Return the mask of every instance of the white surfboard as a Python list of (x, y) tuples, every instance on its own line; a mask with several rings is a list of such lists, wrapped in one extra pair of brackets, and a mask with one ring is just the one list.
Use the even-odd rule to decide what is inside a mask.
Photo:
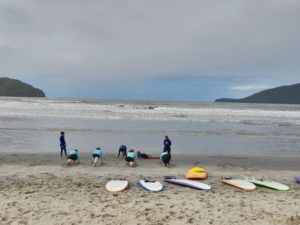
[(220, 181), (224, 183), (241, 189), (246, 190), (254, 190), (256, 189), (256, 185), (247, 181), (243, 180), (235, 179), (221, 179)]
[(146, 190), (146, 191), (157, 192), (161, 191), (163, 190), (163, 186), (160, 182), (153, 180), (144, 180), (143, 179), (139, 180), (139, 182), (140, 186)]
[(255, 184), (259, 186), (262, 186), (268, 188), (274, 189), (276, 190), (285, 191), (289, 190), (289, 187), (288, 186), (277, 182), (264, 180), (259, 180), (254, 179), (250, 180), (247, 180), (250, 182)]
[(182, 179), (175, 179), (171, 178), (171, 179), (166, 178), (165, 180), (164, 178), (164, 181), (175, 184), (177, 184), (179, 185), (188, 187), (200, 190), (210, 190), (211, 188), (212, 187), (208, 185), (197, 181)]
[(106, 188), (107, 190), (111, 192), (120, 192), (124, 190), (128, 187), (128, 181), (126, 180), (112, 180), (108, 182), (107, 181)]

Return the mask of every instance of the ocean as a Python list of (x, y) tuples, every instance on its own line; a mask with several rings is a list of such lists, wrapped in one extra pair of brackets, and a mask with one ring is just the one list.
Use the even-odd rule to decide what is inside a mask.
[(106, 152), (117, 153), (119, 146), (124, 143), (129, 148), (137, 149), (147, 153), (161, 153), (163, 146), (164, 135), (168, 135), (172, 141), (172, 154), (230, 155), (245, 155), (264, 156), (268, 155), (281, 156), (300, 156), (300, 106), (296, 105), (220, 103), (165, 102), (137, 101), (56, 99), (28, 98), (18, 98), (0, 97), (0, 153), (41, 153), (60, 152), (59, 143), (60, 131), (65, 131), (66, 135), (67, 149), (77, 148), (81, 152), (90, 152), (99, 146)]

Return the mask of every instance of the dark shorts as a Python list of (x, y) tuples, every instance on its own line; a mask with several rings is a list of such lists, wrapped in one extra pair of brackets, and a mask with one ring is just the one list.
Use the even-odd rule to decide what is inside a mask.
[(95, 153), (91, 156), (94, 158), (100, 158), (100, 155), (99, 154), (95, 154)]
[(166, 152), (170, 153), (171, 149), (170, 147), (165, 146), (163, 151)]
[(130, 157), (126, 157), (125, 160), (128, 162), (133, 162), (134, 160), (134, 159)]
[(72, 155), (68, 155), (67, 158), (68, 159), (74, 160), (75, 162), (78, 158), (78, 156), (76, 155), (70, 154)]

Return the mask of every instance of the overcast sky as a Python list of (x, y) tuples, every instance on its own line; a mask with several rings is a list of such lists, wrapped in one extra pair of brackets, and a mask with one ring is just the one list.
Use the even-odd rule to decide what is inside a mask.
[(137, 99), (188, 100), (210, 101), (220, 97), (243, 97), (263, 89), (287, 84), (300, 83), (300, 0), (294, 0), (205, 0), (48, 0), (0, 0), (0, 75), (22, 80), (44, 90), (49, 97), (59, 97)]

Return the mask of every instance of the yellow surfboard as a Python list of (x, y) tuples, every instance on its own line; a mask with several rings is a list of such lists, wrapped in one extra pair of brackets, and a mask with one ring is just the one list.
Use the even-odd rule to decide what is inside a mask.
[(207, 179), (208, 175), (205, 169), (200, 167), (194, 167), (192, 168), (186, 173), (185, 178), (190, 179)]

